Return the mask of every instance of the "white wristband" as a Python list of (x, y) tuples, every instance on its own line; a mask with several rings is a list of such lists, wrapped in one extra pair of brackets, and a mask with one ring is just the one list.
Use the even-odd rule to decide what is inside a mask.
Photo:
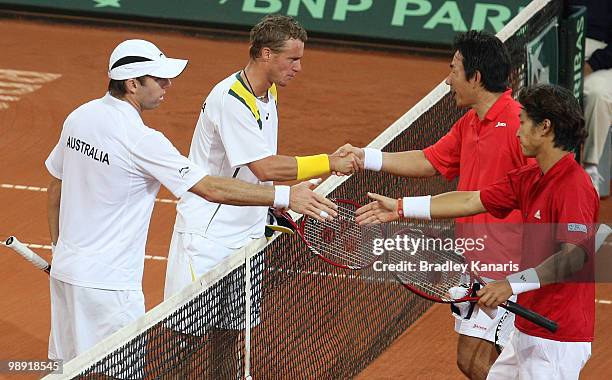
[(540, 282), (536, 270), (533, 268), (529, 268), (529, 269), (509, 275), (505, 278), (509, 281), (513, 294), (515, 295), (530, 291), (535, 290), (540, 288)]
[(383, 155), (381, 150), (370, 148), (363, 148), (364, 154), (364, 168), (368, 170), (376, 171), (380, 171), (382, 169), (383, 161)]
[(431, 207), (431, 195), (426, 196), (414, 197), (403, 197), (403, 208), (402, 206), (404, 218), (411, 218), (420, 219), (431, 220), (431, 215), (430, 211)]
[(278, 185), (273, 187), (275, 187), (275, 191), (273, 207), (278, 208), (288, 208), (290, 201), (290, 186)]

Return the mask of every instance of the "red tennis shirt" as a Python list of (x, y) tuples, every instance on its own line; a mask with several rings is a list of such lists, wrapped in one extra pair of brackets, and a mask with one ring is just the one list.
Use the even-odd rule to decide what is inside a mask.
[[(424, 154), (435, 169), (450, 181), (459, 176), (458, 191), (476, 191), (496, 182), (510, 171), (518, 168), (528, 163), (527, 159), (522, 153), (516, 133), (520, 125), (519, 114), (521, 105), (511, 97), (512, 90), (508, 89), (496, 100), (481, 121), (473, 108), (454, 124), (450, 131), (436, 143), (424, 150)], [(498, 218), (488, 213), (456, 219), (456, 238), (482, 239), (484, 249), (473, 249), (462, 252), (468, 261), (480, 264), (520, 264), (520, 243), (522, 239), (520, 212), (515, 211), (502, 218)], [(494, 271), (478, 270), (480, 275), (494, 279), (501, 279), (511, 271), (506, 267)]]
[(599, 205), (599, 199), (589, 177), (574, 159), (573, 154), (567, 154), (561, 159), (544, 175), (539, 167), (534, 164), (512, 171), (500, 181), (480, 191), (480, 199), (488, 212), (498, 217), (504, 217), (514, 210), (521, 210), (524, 224), (522, 269), (534, 267), (561, 249), (561, 244), (570, 243), (581, 247), (589, 258), (583, 269), (570, 280), (563, 283), (551, 284), (536, 290), (520, 294), (517, 299), (520, 304), (557, 322), (559, 327), (556, 333), (552, 333), (516, 315), (516, 327), (523, 332), (530, 335), (558, 341), (592, 341), (594, 333), (595, 291), (593, 280), (594, 242)]

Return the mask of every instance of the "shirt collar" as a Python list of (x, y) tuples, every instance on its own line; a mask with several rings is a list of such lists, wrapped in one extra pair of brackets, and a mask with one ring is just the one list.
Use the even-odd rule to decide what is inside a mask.
[(575, 157), (574, 153), (569, 153), (565, 155), (554, 164), (544, 176), (543, 178), (547, 179), (547, 180), (554, 177), (558, 174), (564, 171), (569, 167), (576, 163), (575, 161)]
[(492, 121), (496, 120), (498, 116), (506, 107), (509, 102), (513, 101), (512, 94), (512, 89), (508, 88), (502, 94), (490, 108), (485, 115), (484, 120), (488, 121)]
[(126, 101), (117, 98), (113, 96), (107, 92), (103, 98), (102, 97), (102, 101), (118, 109), (128, 116), (134, 119), (142, 120), (140, 115), (136, 109), (132, 105)]

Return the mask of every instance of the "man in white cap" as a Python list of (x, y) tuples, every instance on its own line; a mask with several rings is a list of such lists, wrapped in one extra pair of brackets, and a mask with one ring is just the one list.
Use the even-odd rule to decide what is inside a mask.
[(51, 331), (49, 345), (49, 358), (68, 361), (85, 351), (102, 339), (144, 314), (145, 309), (141, 283), (144, 265), (144, 253), (150, 219), (156, 195), (161, 183), (179, 198), (189, 191), (211, 201), (236, 205), (256, 205), (289, 208), (322, 220), (321, 213), (336, 216), (333, 203), (311, 191), (312, 184), (304, 183), (291, 187), (254, 185), (230, 178), (213, 177), (181, 155), (163, 134), (146, 126), (141, 118), (141, 113), (159, 106), (173, 78), (179, 75), (187, 64), (186, 60), (168, 58), (152, 43), (142, 40), (127, 40), (118, 45), (112, 53), (109, 64), (109, 91), (105, 96), (82, 105), (67, 117), (58, 142), (45, 163), (53, 178), (48, 188), (48, 219), (51, 237), (55, 246), (50, 282), (51, 304)]

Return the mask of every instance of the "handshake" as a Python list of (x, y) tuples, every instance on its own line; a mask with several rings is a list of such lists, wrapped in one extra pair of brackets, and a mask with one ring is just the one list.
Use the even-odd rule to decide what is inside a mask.
[(329, 158), (331, 173), (338, 176), (350, 175), (364, 169), (364, 161), (365, 155), (363, 149), (355, 147), (347, 143), (336, 150), (333, 154), (329, 155)]

